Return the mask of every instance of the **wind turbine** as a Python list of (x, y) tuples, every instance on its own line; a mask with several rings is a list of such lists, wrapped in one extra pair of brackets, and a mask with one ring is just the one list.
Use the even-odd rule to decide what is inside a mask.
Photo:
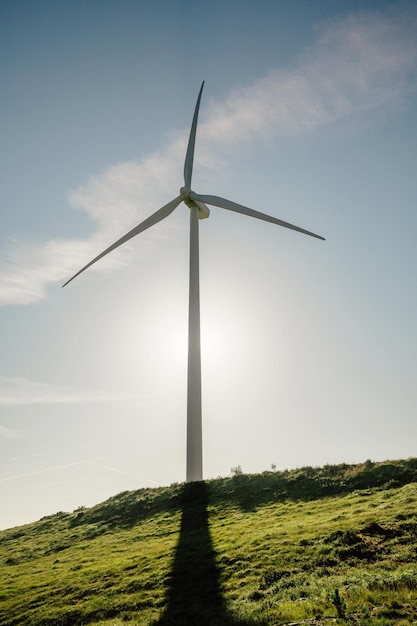
[(246, 215), (297, 231), (316, 238), (324, 240), (321, 236), (276, 218), (217, 196), (197, 194), (191, 188), (196, 132), (201, 97), (204, 85), (204, 80), (198, 95), (191, 127), (184, 167), (184, 186), (180, 188), (180, 194), (123, 236), (93, 259), (64, 284), (63, 287), (96, 262), (135, 236), (168, 217), (182, 201), (190, 208), (190, 246), (188, 357), (187, 412), (187, 441), (186, 478), (187, 482), (203, 480), (202, 463), (202, 429), (200, 321), (199, 276), (199, 220), (208, 218), (210, 214), (207, 204)]

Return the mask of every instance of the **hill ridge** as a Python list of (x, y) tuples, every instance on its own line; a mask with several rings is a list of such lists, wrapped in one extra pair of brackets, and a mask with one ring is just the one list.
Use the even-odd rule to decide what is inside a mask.
[[(417, 457), (404, 460), (394, 460), (375, 462), (368, 460), (363, 463), (326, 465), (317, 467), (305, 466), (291, 470), (275, 471), (266, 471), (260, 474), (245, 474), (239, 469), (232, 477), (221, 477), (204, 481), (209, 487), (209, 501), (212, 506), (225, 505), (237, 505), (245, 511), (273, 502), (292, 500), (310, 500), (324, 497), (347, 494), (360, 489), (393, 488), (417, 481)], [(169, 510), (178, 508), (181, 504), (180, 494), (184, 483), (174, 483), (168, 487), (144, 488), (138, 490), (122, 492), (97, 505), (84, 510), (79, 510), (73, 524), (89, 523), (101, 521), (113, 524), (129, 524), (165, 509)]]

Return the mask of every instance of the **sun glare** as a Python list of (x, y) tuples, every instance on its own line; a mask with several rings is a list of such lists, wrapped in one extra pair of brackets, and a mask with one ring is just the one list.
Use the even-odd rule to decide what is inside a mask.
[[(201, 357), (203, 365), (218, 361), (224, 355), (230, 351), (228, 347), (231, 339), (226, 336), (225, 330), (212, 324), (204, 324), (201, 328)], [(188, 351), (188, 338), (186, 329), (168, 333), (164, 338), (164, 347), (168, 357), (176, 361), (186, 359)]]

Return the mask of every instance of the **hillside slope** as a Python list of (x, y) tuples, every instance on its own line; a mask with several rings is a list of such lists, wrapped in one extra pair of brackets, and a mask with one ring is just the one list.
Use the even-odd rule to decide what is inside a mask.
[(401, 461), (330, 466), (234, 477), (198, 483), (122, 493), (95, 507), (70, 513), (59, 513), (32, 524), (0, 532), (0, 623), (5, 626), (65, 626), (87, 624), (118, 626), (125, 624), (242, 626), (299, 623), (321, 624), (349, 622), (364, 625), (417, 625), (417, 458)]

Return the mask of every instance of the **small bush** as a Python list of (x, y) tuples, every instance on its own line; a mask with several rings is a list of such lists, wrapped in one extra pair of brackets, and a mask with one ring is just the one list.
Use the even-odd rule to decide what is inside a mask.
[(346, 602), (344, 598), (340, 595), (338, 587), (332, 591), (330, 598), (331, 602), (336, 609), (338, 617), (342, 619), (346, 617)]

